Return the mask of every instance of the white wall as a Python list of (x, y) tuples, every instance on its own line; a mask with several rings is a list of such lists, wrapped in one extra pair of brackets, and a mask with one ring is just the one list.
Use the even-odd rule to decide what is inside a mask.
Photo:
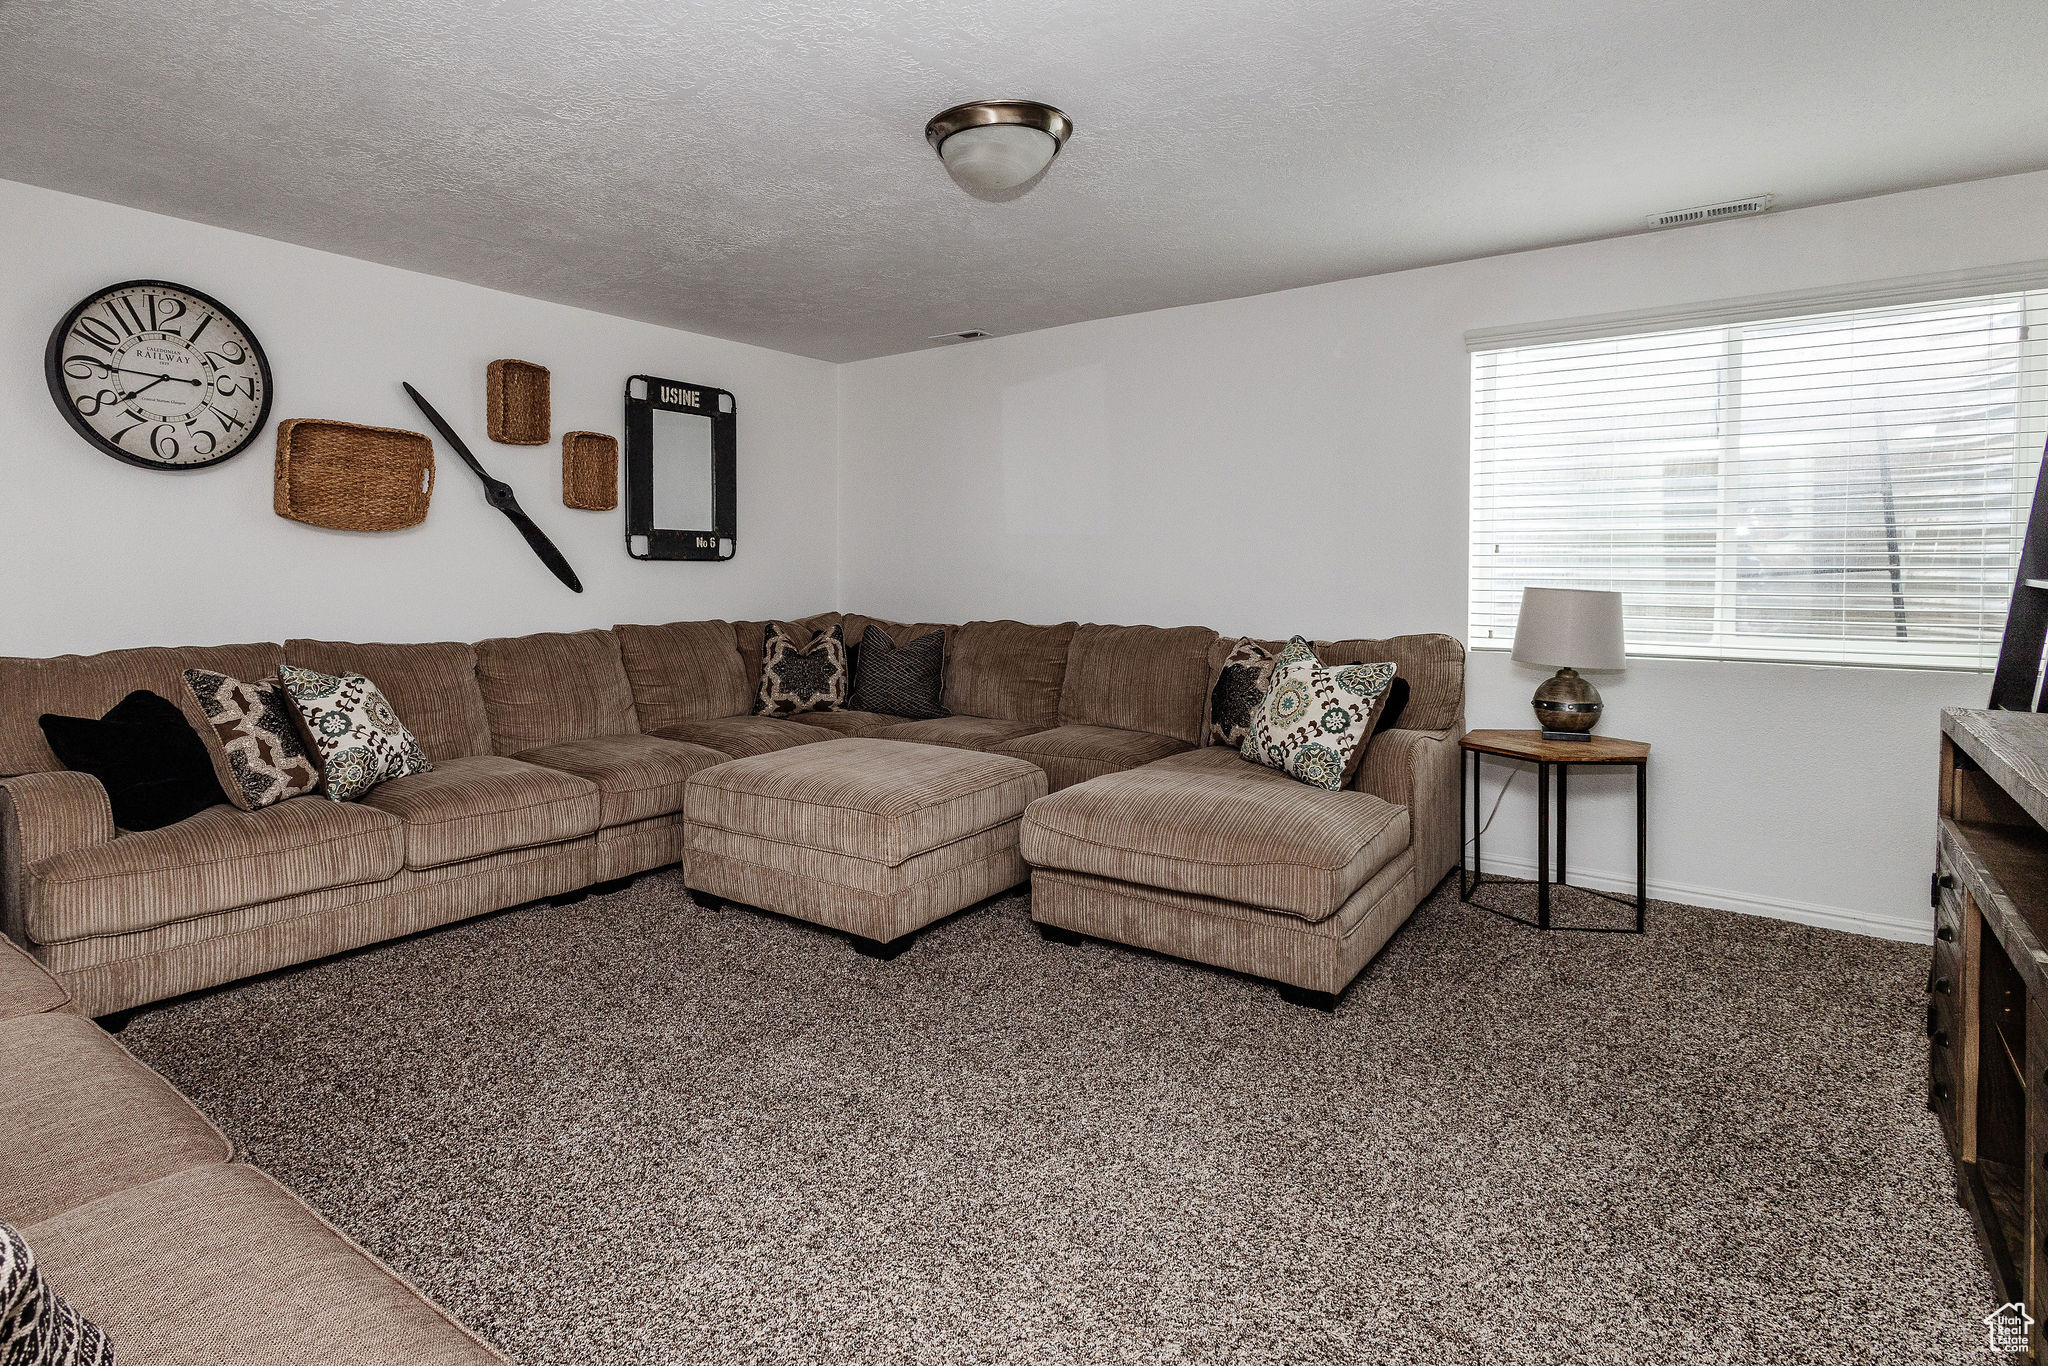
[[(638, 621), (807, 614), (834, 600), (834, 368), (821, 362), (515, 296), (0, 180), (0, 654), (44, 654), (153, 643), (198, 643), (308, 635), (344, 639), (457, 639)], [(233, 307), (267, 348), (276, 392), (270, 419), (315, 417), (430, 431), (399, 383), (420, 387), (563, 551), (586, 585), (580, 596), (556, 582), (503, 517), (485, 505), (476, 478), (438, 438), (432, 511), (420, 527), (381, 535), (327, 531), (280, 519), (271, 511), (274, 430), (219, 467), (187, 472), (138, 470), (97, 452), (70, 429), (43, 382), (43, 349), (51, 329), (74, 303), (100, 287), (134, 277), (190, 284)], [(624, 381), (640, 372), (731, 389), (740, 408), (738, 556), (728, 563), (641, 563), (625, 555), (622, 514), (567, 510), (560, 500), (560, 433), (583, 428), (621, 436)], [(503, 356), (551, 367), (554, 441), (543, 447), (497, 446), (484, 436), (485, 366)]]
[[(1692, 229), (1519, 254), (1106, 321), (845, 365), (839, 375), (841, 606), (917, 621), (997, 616), (1210, 625), (1228, 633), (1338, 635), (1467, 630), (1468, 330), (1988, 266), (2047, 256), (2048, 173), (1915, 192)], [(1988, 676), (1644, 660), (1603, 687), (1607, 733), (1652, 741), (1650, 868), (1654, 895), (1905, 936), (1927, 932), (1939, 707), (1983, 704)], [(1626, 775), (1584, 775), (1574, 790), (1574, 876), (1632, 888), (1634, 818)], [(1530, 726), (1527, 698), (1543, 673), (1476, 651), (1469, 666), (1469, 725)], [(1533, 861), (1532, 780), (1520, 778), (1490, 833), (1489, 851)]]

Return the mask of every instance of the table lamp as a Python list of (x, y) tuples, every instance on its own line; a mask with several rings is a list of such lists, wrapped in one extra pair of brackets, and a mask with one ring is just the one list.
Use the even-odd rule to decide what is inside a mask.
[(1588, 741), (1604, 707), (1597, 689), (1577, 672), (1581, 669), (1621, 671), (1626, 668), (1621, 593), (1609, 591), (1529, 587), (1524, 588), (1512, 652), (1515, 662), (1557, 668), (1557, 672), (1536, 689), (1532, 702), (1545, 740)]

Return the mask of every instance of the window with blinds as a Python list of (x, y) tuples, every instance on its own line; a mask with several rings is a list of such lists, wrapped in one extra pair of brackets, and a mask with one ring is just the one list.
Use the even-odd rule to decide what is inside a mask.
[(2015, 292), (1474, 350), (1473, 375), (1470, 640), (1475, 648), (1509, 648), (1522, 589), (1527, 585), (1621, 590), (1631, 654), (1988, 670), (1995, 663), (2048, 425), (2048, 290)]

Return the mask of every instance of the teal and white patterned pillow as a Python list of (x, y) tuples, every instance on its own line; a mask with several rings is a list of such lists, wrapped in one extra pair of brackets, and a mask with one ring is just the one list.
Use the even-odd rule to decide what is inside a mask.
[(361, 674), (330, 675), (286, 664), (280, 668), (280, 678), (323, 765), (325, 793), (333, 801), (356, 800), (384, 781), (433, 770), (419, 742), (403, 724), (377, 686)]
[(1252, 714), (1250, 728), (1239, 749), (1242, 757), (1285, 773), (1305, 783), (1331, 790), (1342, 789), (1355, 773), (1376, 720), (1386, 705), (1396, 670), (1394, 662), (1323, 666), (1306, 639), (1296, 635), (1274, 660), (1270, 684), (1263, 700)]

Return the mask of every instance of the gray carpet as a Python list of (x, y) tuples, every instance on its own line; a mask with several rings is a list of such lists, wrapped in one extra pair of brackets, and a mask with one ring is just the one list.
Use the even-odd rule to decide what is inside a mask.
[(259, 1163), (526, 1366), (662, 1363), (1897, 1362), (1983, 1360), (1991, 1288), (1952, 1190), (1923, 1089), (1923, 949), (1698, 909), (1653, 905), (1649, 937), (1538, 934), (1436, 895), (1353, 987), (1334, 1018), (1283, 1003), (1268, 986), (1108, 946), (1042, 943), (1021, 896), (954, 918), (891, 964), (860, 958), (839, 938), (756, 912), (699, 910), (670, 873), (573, 907), (521, 909), (143, 1013), (124, 1041), (196, 1099)]

